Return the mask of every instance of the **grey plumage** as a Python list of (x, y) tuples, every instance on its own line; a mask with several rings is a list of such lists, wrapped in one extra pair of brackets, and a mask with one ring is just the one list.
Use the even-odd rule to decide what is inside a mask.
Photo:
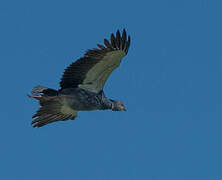
[[(72, 108), (78, 111), (82, 111), (99, 110), (112, 109), (112, 101), (111, 101), (108, 99), (106, 97), (103, 91), (99, 92), (101, 93), (96, 93), (92, 92), (79, 88), (68, 88), (70, 89), (65, 89), (60, 91), (59, 94), (62, 95), (68, 96), (68, 97), (69, 98), (65, 98), (65, 103), (66, 103)], [(68, 95), (73, 95), (71, 96)]]
[(116, 38), (112, 33), (110, 37), (110, 42), (106, 39), (104, 39), (104, 44), (105, 46), (98, 44), (99, 49), (94, 49), (86, 51), (85, 55), (69, 66), (65, 71), (61, 79), (60, 86), (62, 87), (58, 90), (56, 90), (41, 86), (36, 86), (32, 91), (32, 95), (28, 97), (37, 99), (39, 102), (41, 107), (33, 116), (34, 120), (32, 122), (33, 127), (40, 127), (53, 122), (59, 121), (74, 120), (77, 116), (78, 111), (104, 110), (109, 109), (115, 111), (119, 111), (126, 110), (122, 102), (109, 99), (105, 96), (103, 89), (106, 82), (109, 76), (120, 64), (122, 59), (128, 52), (130, 44), (130, 37), (127, 38), (126, 32), (124, 28), (121, 36), (119, 29), (116, 33)]

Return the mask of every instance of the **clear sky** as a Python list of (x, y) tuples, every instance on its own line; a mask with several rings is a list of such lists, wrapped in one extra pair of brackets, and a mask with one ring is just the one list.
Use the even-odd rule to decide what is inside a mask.
[[(222, 180), (222, 87), (221, 83), (222, 71), (222, 26), (221, 22), (222, 12), (222, 1), (212, 0), (161, 0), (127, 1), (113, 0), (49, 1), (45, 0), (33, 1), (4, 1), (0, 2), (0, 60), (1, 96), (0, 111), (1, 115), (0, 138), (0, 180), (37, 180), (41, 179), (66, 180), (160, 180)], [(83, 55), (85, 50), (96, 47), (96, 43), (102, 43), (104, 38), (109, 38), (110, 34), (124, 27), (131, 36), (132, 40), (129, 52), (119, 68), (111, 76), (104, 90), (107, 96), (114, 99), (123, 100), (128, 112), (97, 111), (91, 112), (80, 112), (76, 121), (59, 122), (37, 129), (31, 128), (31, 117), (39, 106), (36, 101), (27, 98), (27, 95), (35, 85), (42, 85), (53, 88), (59, 88), (59, 81), (66, 66)]]

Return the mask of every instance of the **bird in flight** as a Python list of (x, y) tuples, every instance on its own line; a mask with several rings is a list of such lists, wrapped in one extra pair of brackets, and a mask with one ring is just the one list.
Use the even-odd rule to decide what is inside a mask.
[(118, 29), (115, 36), (112, 32), (110, 38), (110, 42), (106, 39), (104, 39), (104, 45), (97, 44), (98, 48), (91, 49), (85, 52), (84, 56), (79, 59), (66, 68), (60, 82), (60, 89), (56, 90), (42, 86), (37, 86), (32, 90), (32, 94), (27, 96), (38, 100), (40, 104), (40, 108), (33, 116), (34, 120), (32, 122), (33, 127), (41, 127), (47, 124), (58, 121), (74, 120), (77, 116), (78, 111), (104, 110), (121, 111), (126, 111), (125, 105), (120, 101), (109, 99), (105, 96), (103, 89), (106, 82), (111, 73), (119, 66), (123, 57), (127, 55), (130, 44), (130, 36), (127, 37), (125, 29), (122, 30), (122, 35)]

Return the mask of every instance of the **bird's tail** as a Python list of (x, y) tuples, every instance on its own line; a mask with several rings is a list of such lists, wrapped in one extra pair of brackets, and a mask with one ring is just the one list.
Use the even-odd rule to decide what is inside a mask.
[(58, 91), (53, 89), (42, 86), (37, 85), (39, 86), (34, 87), (31, 93), (31, 95), (28, 95), (28, 97), (33, 98), (39, 100), (41, 106), (42, 104), (43, 106), (44, 102), (50, 101), (48, 100), (53, 99), (58, 96)]
[(40, 127), (53, 122), (59, 121), (63, 121), (71, 119), (73, 120), (77, 116), (77, 112), (66, 105), (63, 100), (63, 96), (59, 95), (57, 90), (52, 89), (41, 86), (36, 86), (32, 91), (32, 95), (27, 95), (31, 98), (34, 98), (38, 100), (41, 106), (37, 112), (33, 115), (33, 118), (35, 118), (32, 122), (33, 127)]

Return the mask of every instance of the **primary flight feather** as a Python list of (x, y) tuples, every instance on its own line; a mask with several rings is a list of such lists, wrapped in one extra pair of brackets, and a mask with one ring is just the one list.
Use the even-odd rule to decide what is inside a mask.
[(119, 30), (117, 30), (116, 35), (111, 34), (110, 38), (110, 42), (106, 39), (104, 39), (104, 44), (105, 46), (98, 44), (98, 48), (86, 51), (83, 57), (74, 62), (69, 66), (65, 70), (60, 82), (60, 89), (56, 90), (49, 88), (41, 86), (36, 86), (32, 91), (32, 95), (29, 95), (29, 97), (39, 100), (40, 105), (40, 109), (33, 116), (34, 120), (32, 122), (33, 127), (40, 127), (53, 122), (59, 121), (74, 120), (77, 116), (77, 111), (104, 110), (109, 109), (115, 111), (119, 111), (126, 110), (122, 102), (109, 99), (105, 96), (103, 89), (106, 82), (111, 73), (119, 66), (123, 57), (127, 55), (130, 44), (130, 35), (128, 38), (124, 28), (121, 35)]

